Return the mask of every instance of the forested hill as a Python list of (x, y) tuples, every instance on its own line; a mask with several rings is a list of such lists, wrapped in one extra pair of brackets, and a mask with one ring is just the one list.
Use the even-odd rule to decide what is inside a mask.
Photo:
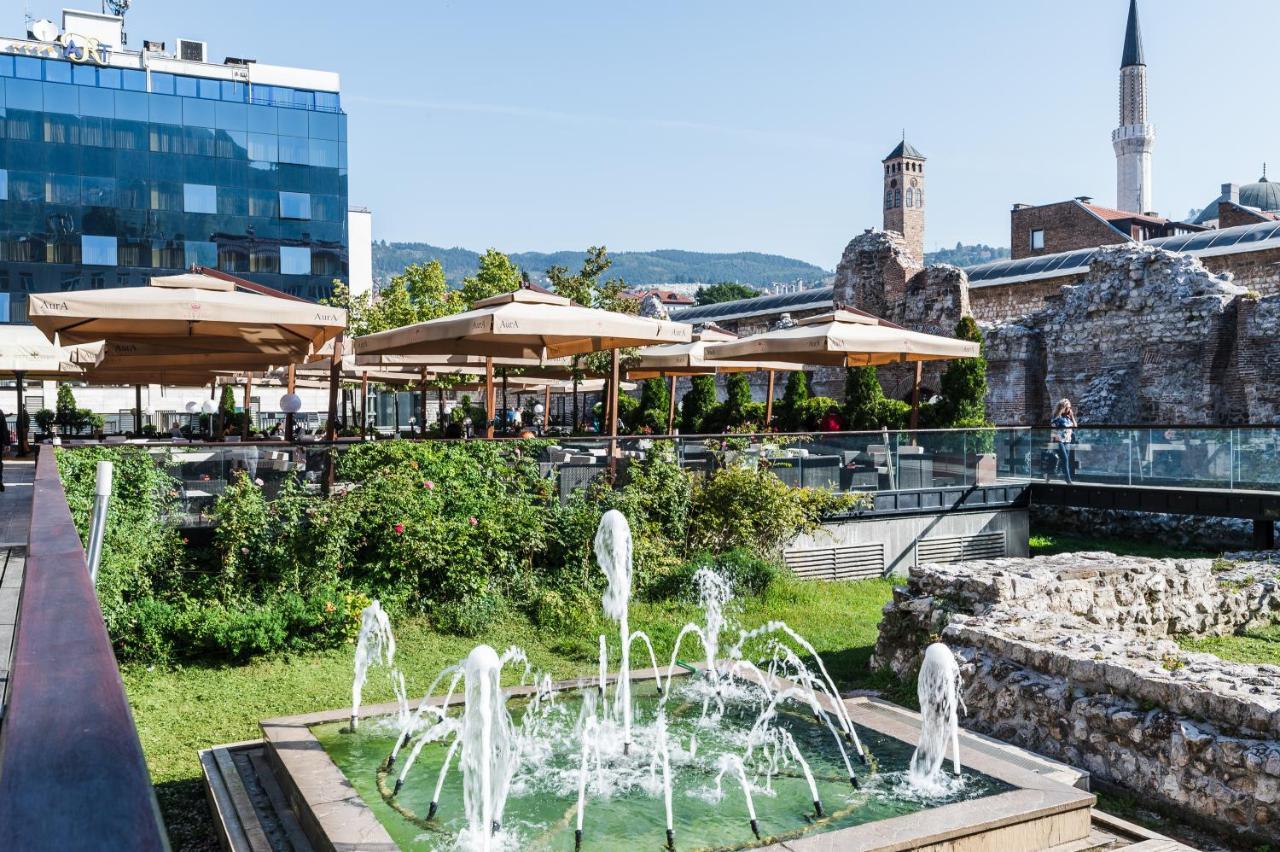
[[(614, 262), (608, 276), (623, 278), (630, 287), (674, 283), (705, 283), (732, 281), (755, 285), (802, 280), (817, 284), (831, 274), (812, 264), (791, 258), (754, 252), (712, 253), (676, 250), (609, 253)], [(456, 283), (476, 270), (479, 254), (473, 251), (460, 248), (442, 248), (423, 243), (390, 243), (376, 240), (373, 244), (373, 273), (376, 280), (385, 281), (412, 263), (423, 263), (433, 259), (439, 259), (449, 282)], [(581, 264), (586, 252), (562, 251), (553, 253), (529, 252), (510, 254), (511, 259), (535, 280), (543, 279), (546, 268), (557, 265), (576, 271)]]
[(953, 249), (942, 249), (926, 253), (925, 258), (926, 264), (950, 264), (961, 267), (971, 266), (1010, 257), (1010, 250), (1006, 247), (992, 247), (984, 244), (966, 245), (958, 242)]

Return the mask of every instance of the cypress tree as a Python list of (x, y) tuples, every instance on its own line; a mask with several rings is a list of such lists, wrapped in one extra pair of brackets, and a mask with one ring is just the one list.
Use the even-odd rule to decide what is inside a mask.
[(780, 428), (784, 431), (798, 431), (803, 427), (804, 405), (810, 397), (806, 374), (802, 371), (797, 370), (790, 373), (787, 381), (782, 400), (779, 406), (778, 416)]
[(716, 407), (715, 377), (710, 375), (701, 375), (692, 377), (691, 388), (682, 398), (681, 431), (686, 434), (695, 434), (699, 432), (704, 418)]

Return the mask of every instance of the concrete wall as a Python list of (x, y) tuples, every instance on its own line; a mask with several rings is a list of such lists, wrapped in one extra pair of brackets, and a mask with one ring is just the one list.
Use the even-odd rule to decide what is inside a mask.
[(882, 575), (904, 575), (917, 564), (919, 542), (947, 537), (970, 537), (983, 534), (1004, 533), (1005, 556), (1028, 556), (1029, 523), (1027, 509), (1003, 509), (983, 512), (948, 512), (905, 516), (879, 517), (837, 521), (825, 524), (814, 533), (801, 535), (783, 547), (789, 564), (793, 563), (797, 554), (807, 551), (819, 551), (834, 548), (856, 548), (861, 545), (880, 543), (884, 547)]

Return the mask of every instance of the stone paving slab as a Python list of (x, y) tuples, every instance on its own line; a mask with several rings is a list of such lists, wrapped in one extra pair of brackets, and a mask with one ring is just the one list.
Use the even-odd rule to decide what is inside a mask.
[(35, 465), (32, 460), (16, 461), (6, 458), (3, 468), (3, 480), (6, 490), (0, 493), (0, 548), (15, 547), (25, 547), (27, 543), (32, 500)]
[(25, 548), (0, 548), (0, 718), (2, 718), (7, 701), (7, 691), (18, 604), (25, 561)]

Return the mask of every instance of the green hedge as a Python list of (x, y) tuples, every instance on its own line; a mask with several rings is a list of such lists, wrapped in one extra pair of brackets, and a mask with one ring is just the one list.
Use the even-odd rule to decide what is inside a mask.
[(624, 512), (633, 528), (635, 594), (652, 598), (679, 595), (698, 565), (720, 563), (747, 593), (759, 591), (777, 571), (777, 551), (788, 538), (817, 524), (824, 513), (845, 508), (851, 498), (787, 486), (767, 471), (725, 467), (703, 482), (677, 465), (673, 447), (660, 441), (645, 459), (626, 463), (616, 483), (599, 478), (563, 504), (536, 462), (546, 441), (512, 442), (377, 442), (358, 445), (340, 455), (338, 478), (353, 485), (326, 497), (304, 493), (300, 485), (287, 481), (275, 500), (267, 500), (260, 483), (242, 474), (226, 488), (215, 506), (216, 527), (206, 543), (184, 541), (164, 520), (174, 501), (174, 482), (142, 451), (132, 448), (76, 448), (58, 454), (73, 514), (85, 535), (91, 507), (94, 462), (101, 457), (117, 461), (115, 492), (99, 585), (108, 626), (121, 656), (152, 661), (209, 657), (240, 658), (260, 653), (332, 645), (352, 635), (362, 606), (376, 596), (391, 612), (427, 614), (441, 630), (469, 636), (483, 631), (511, 607), (525, 611), (541, 624), (553, 625), (596, 611), (604, 580), (591, 552), (599, 516), (610, 507)]

